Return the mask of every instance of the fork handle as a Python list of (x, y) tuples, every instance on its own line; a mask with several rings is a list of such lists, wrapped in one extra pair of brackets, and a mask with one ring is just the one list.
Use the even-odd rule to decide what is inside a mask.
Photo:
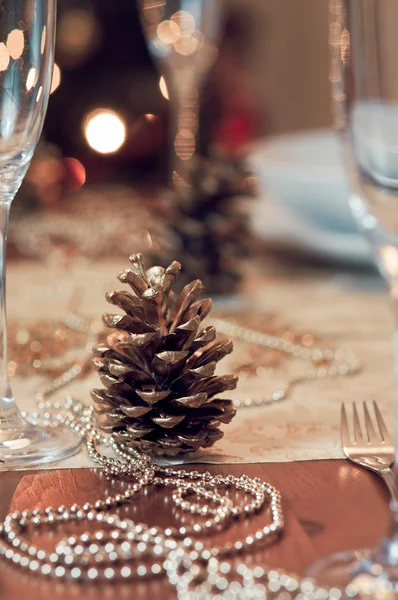
[(398, 476), (396, 472), (390, 468), (379, 471), (379, 473), (386, 485), (390, 493), (391, 499), (393, 503), (398, 505)]

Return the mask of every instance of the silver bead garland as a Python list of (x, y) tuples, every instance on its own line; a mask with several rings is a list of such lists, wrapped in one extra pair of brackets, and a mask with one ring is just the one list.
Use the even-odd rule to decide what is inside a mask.
[(352, 375), (358, 373), (361, 369), (361, 363), (354, 353), (342, 349), (316, 348), (309, 348), (302, 345), (287, 341), (282, 338), (240, 326), (227, 320), (215, 318), (211, 320), (218, 333), (252, 345), (259, 346), (269, 350), (276, 350), (299, 359), (308, 360), (318, 363), (326, 362), (328, 366), (312, 366), (286, 383), (283, 389), (276, 390), (269, 396), (253, 398), (247, 398), (243, 401), (235, 400), (234, 404), (235, 408), (252, 408), (272, 405), (277, 402), (286, 400), (294, 387), (304, 382), (320, 378)]
[[(19, 511), (8, 515), (0, 527), (0, 556), (12, 563), (34, 573), (50, 577), (83, 581), (139, 578), (167, 574), (170, 578), (174, 568), (178, 569), (181, 557), (185, 566), (187, 559), (206, 564), (213, 558), (222, 558), (253, 549), (255, 545), (276, 541), (283, 529), (283, 517), (280, 494), (274, 487), (256, 478), (212, 475), (208, 472), (178, 470), (160, 467), (152, 462), (149, 456), (116, 443), (109, 437), (108, 442), (115, 452), (116, 458), (104, 456), (97, 448), (97, 443), (103, 441), (96, 428), (92, 408), (79, 408), (74, 414), (70, 412), (58, 419), (85, 437), (88, 454), (96, 463), (102, 465), (105, 476), (115, 479), (128, 479), (130, 487), (119, 494), (82, 505), (48, 507), (43, 510)], [(173, 501), (180, 510), (205, 518), (188, 527), (162, 529), (124, 519), (109, 511), (128, 503), (149, 485), (174, 489)], [(94, 522), (107, 529), (63, 539), (50, 554), (25, 540), (24, 534), (29, 526), (39, 527), (70, 522)], [(272, 521), (242, 540), (219, 547), (209, 548), (194, 538), (216, 532), (237, 520), (248, 517), (262, 510), (268, 501)], [(231, 499), (217, 491), (220, 486), (242, 491), (251, 496), (251, 500), (241, 505), (234, 505)], [(200, 498), (204, 503), (194, 502)], [(65, 403), (70, 407), (70, 398)]]
[[(117, 494), (89, 503), (13, 512), (0, 524), (0, 558), (30, 573), (36, 573), (48, 578), (85, 582), (139, 579), (167, 575), (169, 581), (175, 588), (179, 600), (207, 600), (212, 597), (221, 600), (270, 600), (274, 598), (310, 600), (340, 600), (343, 591), (337, 588), (327, 589), (316, 586), (310, 579), (301, 579), (282, 571), (228, 561), (232, 557), (251, 552), (257, 547), (276, 542), (283, 532), (284, 524), (280, 493), (271, 485), (257, 478), (226, 476), (160, 467), (149, 456), (114, 441), (111, 436), (105, 436), (97, 428), (92, 408), (67, 396), (63, 405), (49, 401), (49, 397), (85, 372), (87, 362), (73, 366), (52, 382), (44, 385), (36, 394), (38, 409), (37, 417), (54, 418), (79, 434), (85, 440), (87, 452), (94, 462), (101, 466), (106, 477), (128, 481), (129, 487)], [(161, 528), (120, 518), (113, 510), (129, 503), (148, 486), (173, 489), (172, 502), (182, 511), (199, 518), (190, 526)], [(99, 529), (62, 539), (51, 552), (46, 552), (27, 540), (26, 534), (29, 527), (49, 527), (57, 523), (88, 522), (97, 524)], [(305, 358), (320, 358), (318, 350), (305, 348), (216, 319), (217, 328), (221, 332), (258, 345), (281, 350)], [(263, 510), (268, 503), (271, 521), (243, 539), (216, 547), (198, 540), (198, 536), (207, 537), (241, 519), (247, 518)], [(361, 368), (354, 356), (326, 350), (321, 357), (330, 360), (346, 359), (348, 364), (333, 365), (331, 374), (349, 374)], [(249, 495), (250, 501), (235, 506), (229, 496), (220, 493), (219, 488), (231, 488)], [(110, 458), (98, 450), (100, 445), (111, 446), (116, 456)], [(345, 591), (352, 597), (357, 594), (355, 589)]]

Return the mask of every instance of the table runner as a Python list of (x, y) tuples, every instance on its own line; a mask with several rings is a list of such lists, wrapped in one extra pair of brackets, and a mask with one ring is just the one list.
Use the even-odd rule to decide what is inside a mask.
[[(286, 269), (282, 271), (269, 268), (260, 273), (249, 273), (241, 294), (224, 304), (234, 315), (234, 305), (258, 318), (259, 328), (269, 314), (276, 314), (279, 322), (290, 324), (295, 330), (314, 333), (324, 346), (338, 347), (355, 352), (363, 364), (362, 372), (353, 376), (319, 379), (300, 384), (286, 401), (261, 408), (241, 408), (231, 424), (223, 427), (225, 435), (214, 447), (183, 459), (172, 459), (174, 463), (193, 462), (224, 463), (255, 462), (282, 462), (323, 459), (337, 459), (343, 457), (339, 439), (340, 401), (378, 400), (388, 425), (393, 429), (393, 362), (392, 321), (385, 293), (377, 280), (363, 276), (354, 281), (349, 276), (317, 271), (302, 274)], [(98, 319), (109, 307), (104, 299), (104, 292), (119, 287), (115, 274), (125, 266), (119, 263), (105, 262), (92, 265), (80, 265), (68, 274), (36, 264), (20, 262), (10, 266), (8, 283), (9, 319), (23, 321), (44, 318), (56, 318), (66, 313), (71, 300), (75, 299), (82, 314)], [(278, 381), (271, 377), (255, 376), (240, 381), (237, 390), (224, 395), (235, 399), (255, 398), (278, 388)], [(38, 376), (24, 379), (14, 377), (13, 388), (21, 409), (30, 410), (34, 408), (33, 394), (42, 381)], [(86, 402), (90, 401), (89, 390), (99, 385), (98, 374), (92, 373), (89, 377), (70, 385), (66, 391)], [(64, 468), (93, 466), (83, 449), (78, 455), (47, 468)], [(228, 363), (237, 357), (232, 356), (224, 360), (223, 370), (228, 371)]]

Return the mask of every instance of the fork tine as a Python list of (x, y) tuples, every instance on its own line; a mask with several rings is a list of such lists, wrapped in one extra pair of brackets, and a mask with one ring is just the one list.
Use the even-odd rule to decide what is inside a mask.
[(364, 443), (365, 441), (362, 432), (357, 409), (355, 402), (353, 402), (353, 412), (354, 434), (354, 442), (357, 443)]
[(373, 443), (374, 442), (380, 441), (380, 437), (376, 432), (366, 403), (364, 400), (363, 405), (363, 406), (365, 421), (365, 426), (367, 435), (369, 442)]
[(350, 441), (349, 431), (347, 415), (345, 405), (343, 402), (341, 405), (341, 441), (343, 448), (351, 446), (352, 444), (351, 439)]
[(373, 405), (375, 413), (379, 428), (382, 438), (386, 444), (393, 444), (391, 437), (386, 427), (384, 420), (377, 404), (376, 401), (373, 401)]

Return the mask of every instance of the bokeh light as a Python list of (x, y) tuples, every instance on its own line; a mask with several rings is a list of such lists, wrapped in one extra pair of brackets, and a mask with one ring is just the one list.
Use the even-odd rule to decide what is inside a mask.
[(195, 138), (194, 134), (190, 131), (186, 129), (182, 129), (177, 133), (174, 144), (175, 150), (176, 155), (182, 160), (189, 160), (193, 155), (195, 151)]
[(8, 50), (6, 46), (2, 41), (0, 44), (0, 71), (5, 71), (8, 67), (10, 60), (10, 55)]
[(35, 68), (36, 67), (31, 67), (29, 70), (26, 81), (26, 90), (29, 91), (34, 87), (37, 82), (37, 72)]
[(168, 90), (166, 82), (164, 76), (161, 76), (160, 80), (159, 81), (159, 87), (162, 94), (164, 98), (168, 100), (170, 99)]
[(171, 21), (177, 25), (178, 25), (180, 31), (182, 36), (191, 36), (195, 30), (195, 20), (193, 16), (189, 12), (185, 11), (178, 11), (171, 17)]
[[(174, 47), (177, 53), (183, 56), (191, 56), (199, 50), (200, 46), (200, 41), (193, 35), (191, 36), (186, 36), (182, 37), (174, 43)], [(203, 39), (202, 44), (203, 46)]]
[(341, 35), (340, 43), (341, 59), (345, 67), (348, 67), (350, 62), (350, 34), (348, 30), (344, 29)]
[(86, 171), (84, 165), (77, 159), (72, 157), (64, 158), (64, 164), (66, 169), (68, 173), (68, 188), (72, 191), (76, 191), (84, 185), (86, 181)]
[(14, 29), (8, 34), (6, 45), (9, 53), (12, 58), (16, 60), (22, 56), (24, 48), (24, 35), (22, 29)]
[(57, 35), (57, 42), (58, 59), (61, 63), (69, 66), (78, 64), (82, 62), (95, 51), (98, 45), (101, 35), (100, 27), (97, 19), (94, 14), (86, 9), (77, 8), (69, 10), (62, 15), (58, 24)]
[(43, 89), (41, 85), (38, 90), (36, 98), (36, 102), (38, 103), (41, 97)]
[(50, 92), (50, 94), (54, 92), (59, 86), (61, 82), (61, 72), (59, 66), (55, 63), (54, 62), (53, 74)]
[(192, 132), (196, 132), (198, 128), (198, 112), (197, 108), (195, 109), (186, 109), (181, 111), (178, 118), (178, 129), (181, 130), (188, 129)]
[(154, 56), (163, 57), (167, 55), (170, 49), (170, 44), (167, 44), (163, 42), (157, 37), (150, 41), (151, 51), (156, 55)]
[(199, 51), (203, 46), (204, 44), (204, 36), (202, 32), (200, 31), (196, 31), (192, 34), (192, 38), (195, 42), (195, 47), (196, 45), (195, 51)]
[(215, 45), (209, 44), (204, 44), (200, 49), (197, 54), (196, 61), (197, 65), (200, 70), (205, 71), (211, 68), (216, 61), (218, 57), (218, 50)]
[(96, 109), (87, 115), (84, 122), (83, 128), (86, 139), (90, 147), (97, 152), (103, 154), (108, 154), (116, 152), (124, 144), (126, 137), (126, 126), (124, 121), (118, 113), (108, 109)]
[(42, 34), (41, 39), (41, 54), (43, 54), (45, 50), (46, 43), (46, 39), (47, 35), (46, 36), (47, 30), (46, 26), (43, 26)]
[(181, 35), (179, 26), (174, 22), (170, 20), (166, 20), (158, 24), (157, 30), (157, 35), (160, 41), (166, 44), (173, 44), (179, 40)]

